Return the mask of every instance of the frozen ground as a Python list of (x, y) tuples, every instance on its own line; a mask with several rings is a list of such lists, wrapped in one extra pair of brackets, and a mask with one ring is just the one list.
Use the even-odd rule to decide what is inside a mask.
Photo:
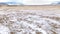
[(58, 14), (52, 11), (48, 11), (38, 10), (13, 10), (11, 9), (10, 11), (10, 9), (6, 11), (2, 10), (0, 10), (0, 25), (1, 23), (0, 28), (0, 34), (60, 34), (60, 14)]

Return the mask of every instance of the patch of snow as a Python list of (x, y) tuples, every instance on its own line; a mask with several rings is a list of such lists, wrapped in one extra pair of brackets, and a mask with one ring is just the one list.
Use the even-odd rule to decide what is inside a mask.
[[(42, 34), (54, 34), (54, 32), (59, 34), (59, 32), (60, 30), (58, 30), (60, 26), (59, 25), (60, 25), (60, 22), (56, 20), (53, 19), (50, 19), (49, 17), (55, 17), (56, 15), (55, 14), (54, 15), (52, 15), (53, 12), (50, 13), (50, 14), (46, 14), (46, 12), (38, 11), (35, 12), (35, 11), (31, 11), (30, 12), (27, 10), (27, 11), (14, 12), (15, 11), (5, 14), (2, 15), (2, 18), (1, 18), (3, 23), (0, 23), (3, 24), (4, 26), (0, 26), (1, 27), (0, 30), (2, 30), (2, 32), (5, 32), (8, 31), (7, 34), (8, 34), (9, 31), (11, 31), (11, 32), (15, 32), (15, 34), (37, 34), (37, 32), (39, 32), (39, 34), (43, 33)], [(47, 16), (50, 16), (47, 18)], [(2, 28), (5, 27), (5, 29)], [(5, 26), (7, 26), (6, 28)], [(56, 28), (58, 26), (58, 28)], [(9, 29), (7, 27), (9, 27)], [(7, 29), (6, 31), (5, 29)], [(54, 32), (51, 32), (54, 31)], [(47, 13), (49, 13), (47, 12)], [(33, 14), (33, 13), (35, 13)], [(3, 19), (3, 18), (5, 18)], [(11, 29), (9, 30), (9, 29)], [(3, 13), (3, 12), (2, 12)], [(6, 12), (5, 13), (6, 13)], [(1, 15), (1, 14), (0, 14)], [(45, 16), (45, 17), (44, 16)], [(56, 25), (55, 25), (56, 24)], [(1, 31), (0, 32), (1, 32)]]
[(8, 27), (1, 25), (0, 26), (0, 34), (10, 34), (10, 31)]

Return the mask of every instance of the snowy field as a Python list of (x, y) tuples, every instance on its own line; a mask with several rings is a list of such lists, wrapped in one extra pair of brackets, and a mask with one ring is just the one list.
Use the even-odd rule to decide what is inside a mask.
[(60, 14), (53, 12), (55, 11), (51, 11), (37, 10), (14, 10), (10, 9), (5, 11), (4, 10), (0, 10), (0, 34), (60, 34)]

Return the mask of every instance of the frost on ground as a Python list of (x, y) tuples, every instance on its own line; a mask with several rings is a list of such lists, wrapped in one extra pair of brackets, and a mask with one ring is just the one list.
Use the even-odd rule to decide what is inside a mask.
[(0, 25), (1, 23), (0, 28), (0, 34), (60, 34), (60, 15), (58, 14), (53, 13), (55, 12), (48, 12), (42, 11), (38, 10), (40, 11), (36, 10), (23, 10), (19, 11), (21, 10), (17, 11), (16, 10), (14, 11), (11, 10), (11, 12), (9, 11), (1, 11), (0, 14)]

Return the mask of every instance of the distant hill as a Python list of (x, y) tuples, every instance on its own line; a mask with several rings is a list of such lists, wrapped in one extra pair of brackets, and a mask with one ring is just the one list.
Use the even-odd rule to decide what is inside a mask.
[(24, 5), (22, 3), (10, 2), (0, 2), (0, 5)]
[(56, 2), (53, 2), (52, 5), (60, 5), (60, 1)]

